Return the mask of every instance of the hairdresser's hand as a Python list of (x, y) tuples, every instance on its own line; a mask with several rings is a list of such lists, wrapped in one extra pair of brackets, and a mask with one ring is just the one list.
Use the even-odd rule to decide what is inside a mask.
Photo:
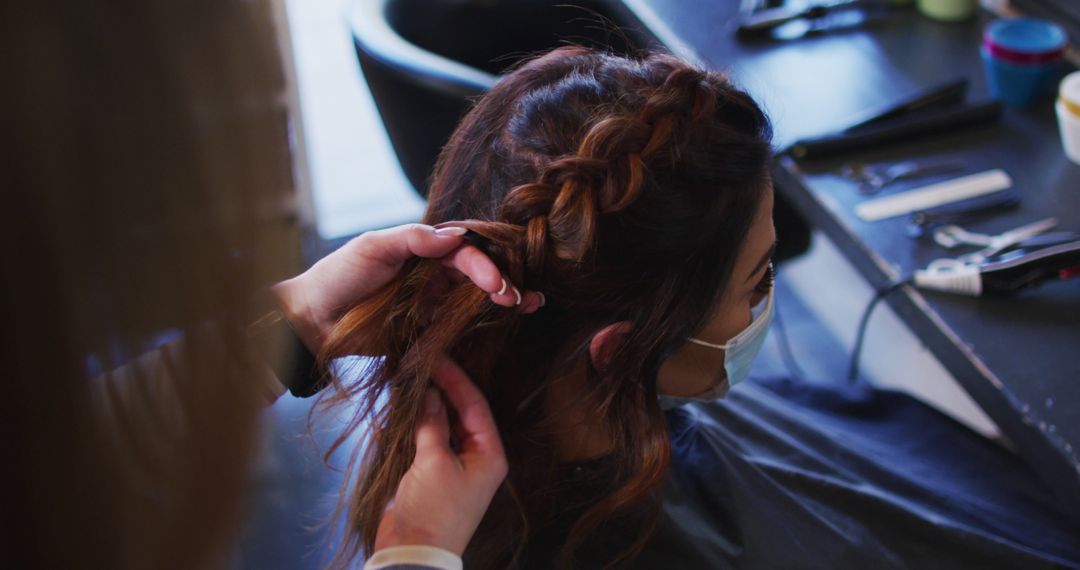
[(452, 430), (459, 442), (459, 452), (450, 447), (451, 432), (447, 410), (437, 390), (429, 388), (425, 398), (424, 409), (416, 427), (416, 452), (413, 463), (400, 482), (395, 497), (387, 508), (377, 530), (375, 550), (394, 546), (423, 545), (440, 547), (461, 556), (507, 472), (507, 464), (500, 438), (486, 400), (477, 388), (457, 365), (445, 358), (435, 367), (434, 382), (458, 412), (458, 420)]
[(533, 312), (543, 304), (541, 295), (529, 292), (522, 295), (505, 279), (492, 261), (478, 249), (463, 242), (464, 228), (450, 226), (437, 229), (423, 224), (410, 224), (364, 233), (321, 260), (301, 275), (278, 284), (274, 290), (288, 319), (310, 350), (317, 353), (328, 332), (347, 309), (375, 292), (398, 274), (407, 260), (415, 256), (442, 259), (448, 281), (468, 279), (489, 294), (493, 302), (508, 307), (519, 305), (521, 312)]

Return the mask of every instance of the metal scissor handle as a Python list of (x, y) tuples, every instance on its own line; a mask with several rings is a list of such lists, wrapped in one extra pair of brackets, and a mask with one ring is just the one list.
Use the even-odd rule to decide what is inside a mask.
[(971, 232), (957, 225), (947, 225), (937, 229), (934, 233), (934, 240), (940, 245), (950, 249), (964, 245), (1001, 248), (1007, 247), (1023, 240), (1042, 233), (1056, 226), (1057, 222), (1056, 218), (1048, 218), (1028, 224), (994, 235)]
[(943, 269), (953, 268), (959, 265), (977, 264), (1020, 242), (1049, 230), (1058, 224), (1054, 217), (1038, 221), (995, 235), (970, 232), (959, 226), (953, 225), (944, 226), (935, 231), (934, 239), (938, 244), (950, 249), (963, 245), (984, 246), (980, 250), (953, 258), (946, 258), (934, 260), (929, 264), (928, 269), (938, 268)]
[(994, 236), (986, 234), (971, 232), (958, 225), (952, 224), (942, 226), (935, 230), (933, 234), (933, 238), (936, 243), (946, 248), (951, 249), (962, 246), (969, 246), (973, 245), (986, 247), (989, 246)]

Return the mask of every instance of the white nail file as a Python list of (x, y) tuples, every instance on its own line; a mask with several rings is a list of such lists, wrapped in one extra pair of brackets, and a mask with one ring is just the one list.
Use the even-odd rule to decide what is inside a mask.
[(1000, 169), (995, 169), (930, 185), (898, 194), (866, 201), (857, 205), (855, 211), (860, 218), (867, 221), (876, 221), (979, 196), (1007, 189), (1012, 186), (1012, 180), (1006, 172)]

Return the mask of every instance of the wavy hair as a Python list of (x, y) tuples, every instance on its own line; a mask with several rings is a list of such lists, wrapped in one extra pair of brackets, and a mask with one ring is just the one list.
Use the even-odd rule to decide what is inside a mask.
[[(617, 566), (643, 547), (658, 517), (661, 484), (670, 460), (665, 420), (657, 403), (655, 379), (661, 363), (703, 325), (729, 280), (754, 215), (769, 186), (770, 123), (756, 103), (719, 73), (699, 70), (668, 54), (626, 58), (578, 47), (564, 47), (527, 62), (508, 74), (469, 111), (442, 151), (432, 178), (425, 223), (454, 222), (469, 229), (470, 241), (488, 254), (518, 288), (543, 292), (547, 303), (538, 313), (524, 316), (489, 302), (485, 293), (467, 282), (434, 299), (426, 290), (439, 262), (416, 259), (377, 296), (349, 310), (327, 341), (322, 361), (344, 354), (378, 355), (359, 376), (337, 375), (328, 402), (360, 404), (339, 445), (356, 429), (369, 429), (366, 450), (351, 466), (360, 470), (343, 506), (350, 531), (337, 559), (343, 564), (372, 547), (379, 518), (414, 456), (414, 427), (436, 356), (444, 352), (461, 364), (488, 397), (507, 450), (510, 472), (464, 556), (468, 567), (508, 568), (542, 557), (552, 544), (562, 566), (578, 564)], [(559, 454), (560, 419), (585, 412), (611, 444), (604, 456), (581, 463)], [(589, 361), (589, 340), (605, 326), (626, 320), (631, 326), (603, 371)], [(585, 370), (585, 385), (573, 401), (554, 401), (549, 391), (556, 382)]]

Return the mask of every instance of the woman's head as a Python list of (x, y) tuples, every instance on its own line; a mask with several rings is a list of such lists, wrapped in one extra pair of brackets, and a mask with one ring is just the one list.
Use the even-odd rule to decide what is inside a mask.
[[(752, 99), (717, 73), (702, 72), (666, 54), (632, 60), (570, 46), (534, 59), (503, 78), (467, 115), (444, 148), (432, 179), (426, 223), (454, 222), (471, 230), (472, 242), (491, 256), (518, 288), (543, 292), (548, 303), (535, 314), (524, 316), (492, 304), (466, 284), (435, 300), (424, 291), (431, 267), (418, 261), (379, 298), (350, 311), (330, 343), (330, 351), (386, 355), (363, 381), (347, 387), (356, 396), (371, 388), (389, 388), (389, 407), (377, 411), (372, 400), (362, 411), (373, 413), (375, 436), (351, 509), (368, 545), (374, 535), (374, 522), (411, 458), (411, 430), (434, 358), (443, 351), (460, 362), (487, 394), (506, 443), (511, 470), (508, 482), (470, 548), (472, 559), (492, 565), (507, 564), (517, 546), (559, 520), (577, 525), (573, 536), (585, 536), (603, 523), (648, 512), (667, 464), (667, 439), (656, 397), (660, 366), (716, 320), (749, 319), (749, 301), (737, 317), (715, 313), (741, 291), (748, 235), (755, 235), (752, 254), (761, 256), (760, 235), (771, 242), (771, 188), (767, 168), (770, 151), (770, 123)], [(586, 504), (563, 508), (559, 463), (566, 460), (566, 431), (586, 417), (590, 432), (602, 434), (608, 464)], [(380, 339), (363, 338), (353, 332), (375, 323), (381, 329)], [(597, 344), (598, 334), (613, 339)]]

